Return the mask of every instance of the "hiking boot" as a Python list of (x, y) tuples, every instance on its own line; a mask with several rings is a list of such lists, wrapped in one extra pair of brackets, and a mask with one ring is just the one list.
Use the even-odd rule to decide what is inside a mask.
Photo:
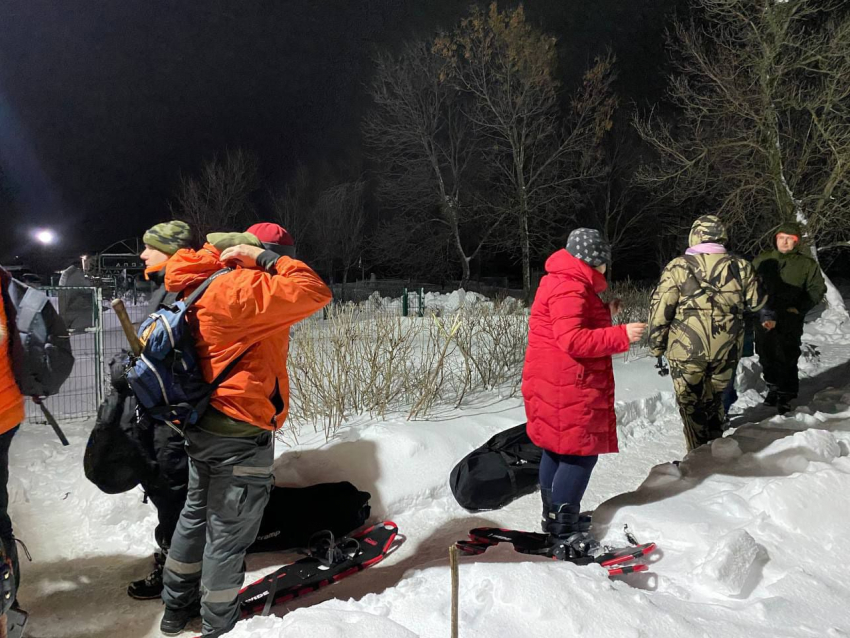
[(187, 608), (175, 609), (166, 608), (160, 624), (160, 630), (162, 634), (169, 636), (177, 635), (182, 632), (191, 621), (200, 616), (200, 605), (197, 603)]
[(148, 600), (160, 598), (163, 590), (163, 573), (165, 558), (165, 554), (158, 552), (155, 556), (155, 563), (153, 571), (143, 579), (137, 580), (130, 583), (127, 590), (128, 595), (133, 598), (139, 600)]

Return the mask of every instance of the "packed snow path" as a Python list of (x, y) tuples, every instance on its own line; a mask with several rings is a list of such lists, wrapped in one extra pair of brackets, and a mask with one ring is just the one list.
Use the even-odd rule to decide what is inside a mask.
[[(802, 408), (787, 418), (767, 418), (754, 388), (743, 392), (736, 432), (674, 464), (684, 456), (684, 442), (668, 379), (658, 378), (649, 359), (616, 363), (622, 453), (601, 458), (583, 504), (596, 510), (597, 533), (619, 544), (622, 525), (628, 523), (641, 540), (656, 540), (661, 548), (652, 572), (611, 581), (601, 569), (531, 559), (500, 546), (477, 558), (461, 558), (461, 635), (516, 637), (542, 634), (601, 636), (850, 636), (850, 590), (839, 551), (846, 546), (850, 483), (850, 347), (834, 343), (824, 348), (815, 376), (803, 381)], [(406, 539), (377, 567), (274, 611), (281, 617), (256, 618), (239, 624), (231, 637), (433, 637), (449, 635), (449, 583), (446, 549), (474, 526), (491, 525), (535, 529), (540, 518), (539, 496), (530, 495), (499, 511), (469, 514), (455, 503), (446, 485), (450, 469), (459, 459), (494, 433), (525, 420), (519, 401), (481, 400), (480, 405), (425, 422), (367, 421), (351, 425), (331, 444), (303, 441), (297, 449), (282, 449), (276, 468), (277, 483), (295, 485), (346, 479), (371, 492), (374, 517), (394, 519)], [(82, 476), (82, 455), (91, 422), (66, 425), (71, 447), (62, 449), (48, 428), (26, 427), (13, 441), (10, 486), (11, 512), (17, 534), (28, 544), (34, 560), (23, 565), (22, 606), (32, 612), (28, 635), (34, 638), (140, 638), (159, 636), (160, 602), (136, 602), (126, 596), (126, 584), (149, 571), (155, 518), (138, 491), (118, 496), (103, 495)], [(287, 557), (267, 554), (249, 558), (252, 580)], [(740, 373), (743, 389), (757, 381), (750, 361)]]

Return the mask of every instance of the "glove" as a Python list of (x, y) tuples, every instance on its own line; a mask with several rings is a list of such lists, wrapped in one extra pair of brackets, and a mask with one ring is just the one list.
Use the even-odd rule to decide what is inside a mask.
[(664, 377), (670, 374), (669, 368), (663, 356), (659, 356), (657, 359), (657, 363), (655, 367), (658, 371), (659, 376)]

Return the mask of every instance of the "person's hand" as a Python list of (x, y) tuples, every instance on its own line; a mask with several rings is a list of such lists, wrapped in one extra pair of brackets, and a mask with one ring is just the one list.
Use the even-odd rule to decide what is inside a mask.
[(787, 312), (793, 314), (798, 315), (799, 313), (798, 309), (794, 307), (791, 307), (787, 309)]
[(616, 317), (620, 312), (622, 305), (622, 301), (618, 298), (617, 298), (608, 303), (609, 307), (610, 313), (612, 317)]
[(658, 371), (659, 376), (664, 377), (670, 374), (669, 368), (663, 356), (657, 356), (657, 362), (655, 367)]
[(625, 325), (625, 327), (630, 343), (635, 343), (640, 341), (647, 327), (647, 323), (630, 323)]
[(773, 330), (776, 326), (776, 321), (774, 320), (769, 320), (762, 323), (762, 327), (767, 331), (769, 331)]
[(245, 244), (242, 244), (225, 249), (220, 256), (220, 261), (229, 265), (235, 265), (250, 268), (255, 267), (257, 257), (264, 251), (264, 247), (258, 247)]

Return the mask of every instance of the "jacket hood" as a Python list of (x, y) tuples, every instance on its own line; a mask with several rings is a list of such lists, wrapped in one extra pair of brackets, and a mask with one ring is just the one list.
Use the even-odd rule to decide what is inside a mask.
[(718, 216), (714, 215), (705, 215), (700, 217), (693, 223), (689, 237), (689, 246), (691, 247), (705, 243), (710, 243), (725, 244), (728, 240), (728, 236), (726, 228)]
[(545, 264), (546, 273), (565, 277), (583, 283), (592, 287), (596, 293), (601, 293), (607, 288), (608, 284), (607, 280), (603, 274), (580, 259), (573, 256), (564, 248), (550, 255)]
[(203, 248), (197, 251), (190, 249), (182, 249), (175, 253), (168, 262), (165, 278), (166, 289), (170, 292), (179, 292), (196, 287), (211, 275), (226, 266), (219, 261), (220, 251), (211, 244), (205, 244)]

